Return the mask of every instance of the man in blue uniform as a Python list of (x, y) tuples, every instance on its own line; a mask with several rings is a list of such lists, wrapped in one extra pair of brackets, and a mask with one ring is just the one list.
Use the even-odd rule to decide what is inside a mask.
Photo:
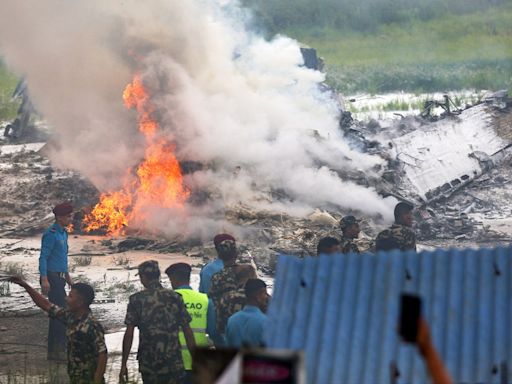
[(220, 272), (224, 267), (223, 257), (224, 249), (221, 244), (225, 241), (232, 241), (235, 245), (235, 238), (228, 234), (220, 234), (214, 237), (214, 245), (218, 255), (218, 258), (210, 262), (203, 267), (200, 273), (200, 279), (199, 292), (203, 293), (208, 294), (210, 289), (212, 276), (218, 272)]
[(227, 324), (226, 333), (227, 346), (235, 348), (246, 347), (264, 347), (264, 341), (263, 332), (267, 318), (263, 311), (267, 307), (269, 298), (265, 282), (259, 279), (249, 279), (245, 286), (246, 304), (244, 308), (230, 317)]
[[(65, 228), (70, 225), (72, 220), (73, 208), (70, 203), (63, 203), (56, 206), (53, 210), (55, 217), (55, 223), (47, 230), (43, 233), (39, 263), (40, 281), (43, 294), (47, 295), (50, 302), (59, 307), (64, 307), (66, 298), (65, 287), (66, 281), (71, 287), (72, 281), (68, 272), (68, 235)], [(54, 318), (50, 318), (49, 322), (48, 341), (48, 360), (66, 360), (66, 328), (63, 323)]]

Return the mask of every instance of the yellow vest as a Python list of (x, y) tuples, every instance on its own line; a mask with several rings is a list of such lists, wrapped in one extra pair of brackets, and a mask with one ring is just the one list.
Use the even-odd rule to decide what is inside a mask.
[[(192, 319), (190, 326), (194, 334), (195, 342), (198, 347), (204, 346), (208, 346), (208, 339), (206, 334), (208, 303), (208, 295), (189, 289), (178, 289), (174, 290), (181, 295), (185, 304), (186, 308)], [(179, 338), (184, 366), (186, 370), (192, 370), (192, 357), (186, 345), (184, 334), (180, 330)]]

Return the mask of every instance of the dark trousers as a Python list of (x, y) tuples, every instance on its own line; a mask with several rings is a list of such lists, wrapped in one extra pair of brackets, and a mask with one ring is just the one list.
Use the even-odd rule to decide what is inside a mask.
[(190, 370), (185, 370), (185, 376), (184, 374), (183, 384), (192, 384), (192, 371)]
[[(59, 359), (66, 358), (66, 326), (61, 322), (55, 319), (51, 318), (49, 319), (48, 342), (48, 359)], [(64, 307), (66, 294), (65, 291), (66, 280), (57, 273), (53, 272), (48, 272), (47, 275), (50, 286), (50, 290), (48, 294), (48, 298), (50, 302), (60, 307)]]
[(142, 380), (144, 384), (183, 384), (183, 377), (180, 377), (180, 375), (172, 374), (172, 373), (161, 375), (154, 374), (143, 372), (141, 372)]

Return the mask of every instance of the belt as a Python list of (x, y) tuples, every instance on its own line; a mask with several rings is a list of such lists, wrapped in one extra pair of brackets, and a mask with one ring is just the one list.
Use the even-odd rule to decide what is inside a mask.
[(66, 273), (64, 272), (58, 272), (48, 271), (47, 274), (57, 275), (57, 276), (62, 278), (65, 279), (66, 275)]

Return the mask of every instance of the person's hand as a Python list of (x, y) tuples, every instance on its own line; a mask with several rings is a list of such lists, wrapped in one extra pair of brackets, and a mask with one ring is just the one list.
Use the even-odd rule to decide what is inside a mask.
[(23, 277), (18, 276), (14, 276), (9, 279), (10, 284), (11, 283), (13, 283), (22, 286), (20, 287), (25, 287), (27, 283), (21, 278)]
[(73, 281), (70, 276), (68, 272), (66, 275), (66, 280), (67, 284), (71, 287), (73, 285)]
[(120, 384), (124, 384), (128, 382), (128, 370), (126, 365), (122, 365), (121, 368), (119, 376), (119, 382)]
[(416, 341), (421, 354), (422, 354), (424, 357), (432, 345), (429, 328), (426, 322), (423, 318), (419, 318), (418, 323), (418, 328), (417, 339)]
[(43, 295), (48, 295), (48, 294), (50, 290), (50, 285), (47, 277), (42, 277), (41, 280), (41, 287)]

